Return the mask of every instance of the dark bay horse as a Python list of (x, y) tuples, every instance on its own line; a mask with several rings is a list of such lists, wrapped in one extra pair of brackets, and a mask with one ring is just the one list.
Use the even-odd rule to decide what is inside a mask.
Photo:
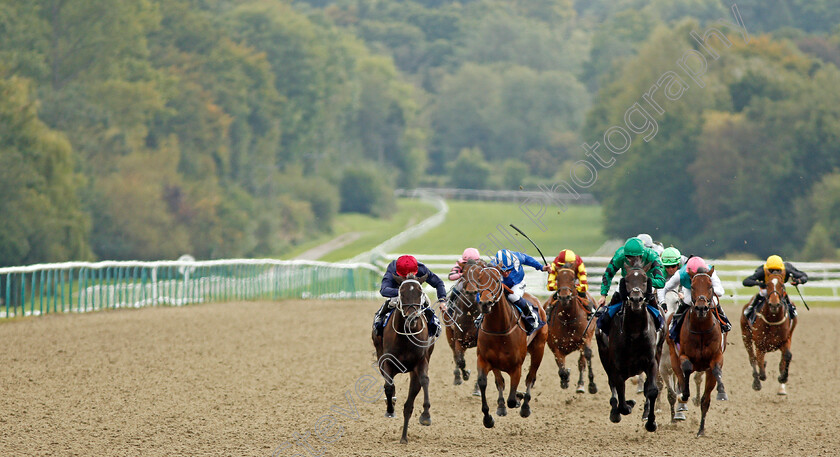
[[(471, 370), (467, 370), (464, 355), (467, 349), (476, 347), (477, 341), (477, 328), (474, 321), (480, 314), (475, 300), (476, 292), (470, 293), (462, 290), (456, 299), (449, 301), (448, 310), (443, 316), (447, 341), (453, 352), (453, 357), (456, 367), (454, 371), (454, 385), (462, 385), (462, 375), (464, 381), (469, 380)], [(483, 261), (471, 261), (483, 266)], [(465, 282), (465, 278), (460, 280)], [(476, 384), (476, 394), (478, 388)]]
[(611, 404), (610, 420), (615, 423), (620, 422), (622, 415), (630, 415), (635, 404), (635, 400), (625, 400), (625, 383), (627, 379), (642, 372), (646, 374), (644, 386), (645, 401), (646, 430), (653, 432), (658, 428), (655, 419), (655, 404), (658, 394), (658, 388), (655, 381), (663, 342), (656, 337), (658, 333), (654, 317), (647, 311), (646, 296), (652, 292), (651, 283), (647, 275), (650, 264), (642, 266), (640, 261), (633, 264), (625, 263), (626, 276), (620, 281), (619, 292), (623, 302), (623, 310), (616, 314), (611, 324), (608, 336), (599, 329), (596, 334), (600, 358), (607, 374), (611, 391)]
[(722, 380), (723, 354), (724, 350), (720, 319), (716, 314), (716, 298), (712, 283), (712, 276), (714, 269), (701, 268), (691, 276), (691, 305), (680, 330), (680, 343), (676, 344), (673, 340), (668, 339), (671, 360), (682, 391), (680, 401), (685, 404), (690, 398), (689, 378), (692, 372), (705, 372), (705, 390), (700, 402), (701, 410), (701, 420), (697, 436), (703, 436), (705, 429), (705, 418), (710, 405), (711, 392), (718, 383), (721, 387), (718, 400), (725, 399)]
[(434, 341), (429, 339), (428, 325), (423, 314), (423, 307), (428, 304), (428, 299), (422, 289), (422, 283), (426, 277), (415, 278), (413, 274), (404, 279), (396, 278), (400, 282), (398, 300), (380, 338), (373, 332), (373, 340), (378, 360), (382, 360), (385, 354), (396, 359), (402, 365), (398, 370), (395, 364), (380, 364), (380, 370), (386, 380), (384, 388), (386, 395), (386, 417), (394, 417), (394, 398), (395, 388), (393, 380), (397, 373), (408, 372), (410, 376), (410, 387), (403, 411), (404, 422), (402, 432), (401, 443), (407, 443), (407, 429), (409, 420), (413, 412), (415, 399), (422, 387), (424, 394), (423, 412), (420, 417), (420, 424), (425, 426), (432, 425), (429, 411), (430, 405), (428, 390), (429, 380), (428, 374), (429, 360), (434, 348)]
[[(465, 285), (469, 292), (478, 294), (480, 312), (484, 315), (478, 334), (477, 351), (477, 379), (481, 395), (483, 419), (484, 426), (490, 428), (494, 426), (494, 418), (490, 415), (486, 398), (487, 374), (492, 371), (499, 391), (497, 415), (503, 416), (507, 414), (504, 398), (504, 379), (501, 372), (506, 372), (510, 377), (510, 391), (507, 401), (507, 407), (514, 408), (519, 406), (516, 394), (526, 353), (530, 354), (531, 359), (529, 371), (526, 378), (526, 389), (520, 409), (520, 417), (529, 417), (530, 410), (531, 389), (535, 383), (537, 372), (543, 356), (547, 334), (547, 330), (544, 326), (532, 334), (530, 344), (520, 321), (520, 314), (507, 299), (507, 292), (502, 282), (502, 273), (496, 266), (468, 265), (465, 274), (467, 281)], [(525, 293), (526, 298), (538, 308), (541, 318), (545, 320), (545, 314), (535, 297)]]
[(761, 390), (761, 381), (766, 380), (766, 363), (764, 359), (765, 353), (781, 350), (782, 355), (779, 366), (779, 395), (786, 395), (786, 384), (789, 372), (789, 366), (792, 359), (791, 345), (792, 335), (797, 323), (797, 318), (790, 316), (785, 301), (787, 297), (784, 285), (784, 276), (780, 274), (769, 274), (766, 281), (767, 289), (767, 297), (761, 309), (757, 309), (755, 322), (751, 326), (745, 316), (741, 313), (741, 326), (743, 340), (747, 350), (754, 377), (753, 390)]
[(546, 302), (544, 306), (547, 311), (548, 337), (547, 342), (550, 349), (554, 354), (559, 369), (558, 373), (561, 379), (561, 388), (566, 389), (569, 385), (570, 371), (565, 366), (565, 360), (567, 355), (575, 351), (580, 351), (578, 366), (580, 374), (577, 384), (577, 392), (584, 393), (584, 372), (588, 364), (589, 393), (597, 393), (597, 387), (594, 381), (591, 359), (592, 355), (591, 340), (595, 330), (595, 325), (588, 325), (589, 306), (578, 294), (575, 287), (576, 274), (573, 269), (563, 267), (556, 272), (557, 290)]

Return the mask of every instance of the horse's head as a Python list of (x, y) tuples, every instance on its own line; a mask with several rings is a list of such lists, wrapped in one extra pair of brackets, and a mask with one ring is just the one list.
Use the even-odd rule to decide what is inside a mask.
[(470, 290), (477, 294), (480, 313), (489, 314), (493, 307), (500, 299), (502, 295), (502, 274), (500, 269), (494, 266), (477, 265), (469, 269), (466, 275)]
[(419, 277), (411, 274), (404, 278), (400, 277), (395, 278), (399, 284), (398, 295), (398, 303), (397, 308), (403, 317), (410, 318), (417, 317), (422, 311), (423, 306), (428, 303), (428, 299), (423, 291), (422, 284), (426, 280), (426, 275)]
[(696, 313), (701, 318), (705, 318), (714, 305), (713, 302), (714, 293), (711, 276), (714, 272), (714, 266), (710, 269), (701, 266), (695, 273), (690, 274), (691, 282), (692, 311)]
[(649, 286), (649, 279), (646, 272), (651, 268), (651, 264), (642, 265), (641, 259), (637, 259), (631, 262), (626, 262), (624, 266), (627, 273), (624, 278), (627, 297), (631, 310), (638, 313), (644, 309), (645, 296), (648, 292)]
[(559, 302), (562, 306), (567, 306), (572, 303), (575, 293), (575, 284), (576, 274), (567, 264), (564, 267), (559, 269), (556, 274), (556, 279), (557, 289), (554, 295), (555, 300)]
[(779, 310), (783, 302), (783, 298), (786, 296), (786, 292), (784, 284), (784, 277), (782, 273), (771, 272), (765, 280), (767, 296), (767, 302), (770, 307), (770, 311), (775, 313)]
[(478, 273), (486, 264), (481, 260), (474, 260), (470, 259), (462, 264), (462, 274), (463, 282), (462, 295), (464, 295), (463, 300), (466, 300), (468, 306), (472, 306), (480, 289), (478, 278)]

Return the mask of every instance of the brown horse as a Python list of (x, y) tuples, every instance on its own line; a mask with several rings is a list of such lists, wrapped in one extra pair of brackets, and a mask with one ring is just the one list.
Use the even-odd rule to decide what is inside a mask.
[(424, 394), (423, 412), (420, 417), (420, 424), (425, 426), (432, 425), (429, 411), (430, 405), (428, 390), (429, 380), (428, 374), (429, 360), (434, 348), (434, 341), (430, 339), (427, 323), (423, 314), (423, 307), (428, 305), (428, 299), (422, 290), (422, 286), (425, 276), (419, 278), (409, 275), (406, 279), (396, 278), (400, 282), (398, 299), (396, 301), (395, 308), (380, 337), (373, 333), (373, 340), (378, 360), (383, 360), (383, 356), (399, 361), (399, 370), (395, 363), (387, 364), (380, 364), (380, 370), (386, 380), (384, 388), (386, 395), (386, 417), (394, 418), (394, 399), (395, 387), (392, 380), (397, 373), (409, 372), (411, 381), (408, 394), (403, 411), (404, 422), (401, 439), (401, 443), (407, 443), (407, 429), (409, 420), (413, 412), (415, 399), (422, 387)]
[(710, 405), (711, 392), (718, 382), (722, 387), (723, 341), (720, 320), (715, 311), (717, 298), (714, 293), (711, 276), (714, 272), (714, 268), (709, 269), (701, 268), (691, 276), (691, 294), (692, 302), (681, 328), (679, 346), (668, 337), (672, 365), (682, 390), (680, 401), (685, 404), (690, 398), (689, 378), (692, 372), (706, 372), (705, 390), (700, 403), (701, 409), (701, 421), (697, 436), (702, 436), (705, 432), (705, 418)]
[[(475, 293), (469, 293), (463, 290), (465, 279), (461, 279), (462, 292), (454, 299), (450, 299), (447, 312), (443, 314), (443, 318), (447, 340), (453, 352), (453, 357), (456, 367), (454, 371), (454, 385), (462, 385), (462, 375), (464, 381), (469, 380), (471, 370), (467, 370), (464, 355), (467, 349), (476, 347), (478, 331), (474, 321), (480, 314), (478, 307), (475, 303)], [(483, 262), (471, 261), (484, 266)], [(478, 392), (477, 383), (474, 394)]]
[[(784, 285), (784, 276), (780, 274), (769, 274), (766, 281), (767, 289), (767, 296), (763, 306), (755, 311), (756, 315), (755, 321), (751, 326), (745, 316), (741, 312), (741, 321), (742, 337), (748, 353), (754, 376), (753, 390), (761, 390), (761, 381), (766, 380), (766, 363), (764, 359), (765, 353), (781, 350), (782, 355), (779, 366), (779, 395), (786, 395), (786, 384), (789, 372), (789, 366), (792, 359), (791, 345), (792, 335), (797, 323), (797, 318), (790, 316), (785, 301), (787, 297)], [(750, 301), (755, 300), (756, 296)]]
[[(478, 334), (477, 351), (478, 383), (481, 395), (484, 427), (490, 428), (494, 426), (494, 418), (490, 415), (486, 398), (487, 374), (492, 371), (499, 391), (497, 415), (503, 416), (507, 414), (503, 393), (505, 385), (501, 372), (506, 372), (510, 377), (511, 387), (507, 402), (507, 407), (514, 408), (520, 405), (515, 394), (521, 377), (521, 370), (527, 352), (531, 357), (530, 369), (526, 378), (526, 390), (520, 410), (520, 417), (529, 417), (530, 410), (531, 389), (534, 385), (538, 369), (542, 359), (548, 331), (544, 326), (532, 334), (530, 344), (520, 321), (520, 314), (508, 300), (505, 288), (502, 282), (502, 273), (496, 266), (467, 265), (465, 272), (467, 280), (465, 284), (467, 292), (478, 294), (480, 312), (484, 315)], [(528, 293), (524, 297), (537, 307), (541, 318), (545, 320), (545, 313), (536, 299)]]
[(577, 392), (584, 393), (584, 372), (588, 364), (589, 392), (593, 394), (597, 392), (597, 387), (594, 381), (591, 359), (592, 355), (591, 342), (595, 329), (595, 325), (588, 325), (589, 306), (575, 289), (575, 283), (576, 273), (570, 268), (563, 267), (556, 272), (557, 284), (557, 291), (546, 301), (544, 306), (548, 315), (548, 346), (553, 353), (559, 369), (558, 373), (561, 379), (561, 386), (564, 390), (569, 387), (570, 371), (565, 366), (565, 360), (567, 355), (575, 351), (580, 351), (578, 366), (580, 374), (577, 384)]

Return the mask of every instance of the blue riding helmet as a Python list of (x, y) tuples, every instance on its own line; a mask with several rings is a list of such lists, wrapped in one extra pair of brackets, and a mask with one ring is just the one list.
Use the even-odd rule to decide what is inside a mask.
[(519, 258), (510, 251), (506, 249), (502, 249), (497, 252), (494, 259), (494, 263), (504, 272), (517, 269), (519, 268)]

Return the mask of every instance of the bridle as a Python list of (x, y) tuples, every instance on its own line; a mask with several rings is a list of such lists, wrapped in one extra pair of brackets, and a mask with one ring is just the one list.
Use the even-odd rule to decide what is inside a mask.
[[(692, 292), (691, 309), (702, 313), (711, 312), (715, 305), (715, 301), (720, 299), (715, 294), (712, 288), (710, 296), (704, 295), (694, 296), (696, 290), (695, 283), (695, 279), (702, 277), (707, 277), (711, 283), (712, 279), (711, 276), (707, 273), (696, 273), (691, 277)], [(690, 333), (695, 334), (705, 334), (711, 332), (718, 325), (715, 323), (707, 329), (702, 331), (697, 331), (689, 329)], [(701, 307), (696, 303), (705, 301), (706, 305)], [(712, 313), (711, 313), (713, 321), (718, 318)], [(691, 314), (690, 311), (687, 320), (691, 319)]]
[(758, 310), (755, 312), (756, 316), (762, 319), (767, 325), (776, 326), (783, 324), (788, 318), (788, 313), (786, 308), (784, 305), (784, 299), (786, 294), (784, 293), (784, 283), (779, 280), (779, 277), (773, 277), (770, 283), (774, 285), (772, 292), (768, 292), (765, 303), (773, 309), (773, 305), (769, 302), (771, 295), (778, 295), (780, 302), (779, 306), (783, 307), (782, 316), (779, 321), (770, 321)]
[[(428, 297), (422, 291), (422, 286), (420, 282), (414, 279), (405, 279), (400, 286), (401, 291), (403, 284), (416, 284), (421, 290), (421, 303), (403, 303), (401, 297), (398, 296), (398, 302), (395, 308), (399, 311), (405, 323), (409, 323), (419, 318), (423, 325), (415, 332), (401, 332), (396, 328), (395, 319), (391, 319), (392, 328), (398, 335), (407, 336), (413, 336), (422, 332), (428, 325), (422, 311), (424, 306), (425, 305), (429, 304)], [(409, 307), (415, 310), (407, 314), (404, 307)]]
[[(490, 314), (493, 307), (501, 300), (505, 288), (502, 282), (501, 273), (500, 278), (495, 278), (490, 282), (493, 286), (491, 293), (491, 298), (487, 313), (482, 312), (482, 314)], [(483, 318), (478, 330), (486, 334), (503, 336), (512, 333), (517, 326), (524, 331), (526, 330), (519, 324), (521, 316), (521, 312), (513, 305), (509, 304), (515, 315), (514, 324), (507, 330), (503, 332), (497, 332), (486, 330), (483, 327), (485, 322)], [(478, 281), (472, 277), (467, 279), (476, 282), (478, 291), (479, 301), (481, 301), (480, 297), (482, 291), (490, 291), (490, 289), (482, 289)], [(483, 267), (482, 270), (487, 269), (491, 269), (497, 271), (501, 271), (493, 267)], [(473, 275), (474, 268), (469, 270), (470, 275)]]

